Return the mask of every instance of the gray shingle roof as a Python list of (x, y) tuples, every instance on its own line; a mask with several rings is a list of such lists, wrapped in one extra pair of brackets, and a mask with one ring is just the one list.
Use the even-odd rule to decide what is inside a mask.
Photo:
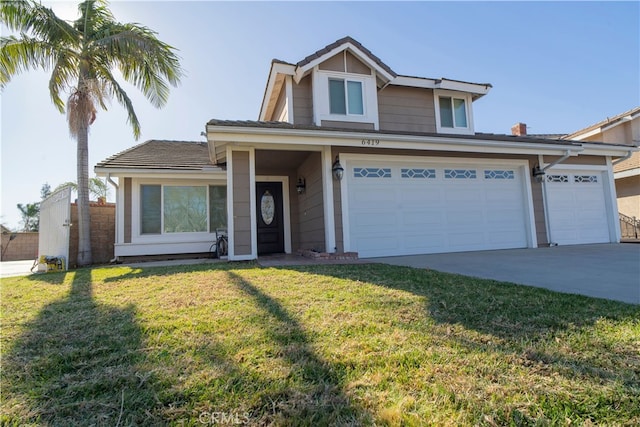
[(132, 169), (160, 169), (183, 170), (201, 170), (206, 167), (215, 167), (209, 156), (208, 146), (206, 142), (181, 141), (149, 140), (109, 157), (96, 165), (97, 168)]
[(303, 59), (296, 64), (296, 66), (301, 67), (326, 54), (332, 50), (346, 43), (351, 43), (365, 54), (375, 63), (395, 78), (397, 75), (393, 70), (370, 51), (356, 40), (348, 36), (346, 36), (328, 45)]
[(348, 132), (387, 135), (406, 135), (432, 137), (447, 138), (472, 139), (491, 141), (517, 142), (542, 144), (561, 145), (573, 145), (580, 146), (580, 142), (555, 139), (548, 139), (530, 136), (515, 136), (502, 134), (482, 133), (477, 133), (473, 135), (442, 134), (436, 133), (424, 133), (395, 131), (350, 129), (342, 128), (329, 128), (325, 126), (320, 127), (311, 125), (296, 125), (284, 122), (239, 120), (225, 120), (211, 119), (207, 125), (216, 126), (279, 129), (304, 130), (320, 131), (329, 133), (334, 132)]

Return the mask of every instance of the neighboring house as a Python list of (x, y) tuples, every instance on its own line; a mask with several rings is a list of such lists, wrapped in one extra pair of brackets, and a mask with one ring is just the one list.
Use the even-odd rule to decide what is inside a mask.
[[(607, 119), (563, 137), (563, 139), (582, 141), (601, 141), (606, 143), (623, 144), (635, 147), (640, 146), (640, 106), (631, 110)], [(640, 219), (640, 152), (630, 152), (627, 159), (620, 159), (614, 163), (613, 167), (618, 206), (619, 212), (624, 215)]]
[(229, 228), (229, 260), (249, 260), (265, 254), (311, 250), (322, 252), (356, 252), (362, 257), (516, 248), (532, 248), (554, 244), (618, 242), (620, 238), (611, 161), (627, 154), (629, 148), (611, 144), (476, 133), (474, 129), (473, 102), (490, 91), (491, 84), (399, 75), (358, 42), (347, 36), (294, 64), (273, 60), (258, 121), (210, 120), (206, 126), (207, 143), (148, 141), (97, 164), (96, 174), (117, 179), (117, 223), (115, 255), (119, 257), (145, 255), (208, 252), (217, 228)]

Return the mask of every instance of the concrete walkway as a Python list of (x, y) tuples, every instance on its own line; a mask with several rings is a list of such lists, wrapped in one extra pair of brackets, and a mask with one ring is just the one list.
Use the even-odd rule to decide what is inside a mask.
[(23, 261), (6, 261), (0, 262), (0, 277), (4, 278), (5, 277), (24, 276), (32, 274), (30, 270), (34, 263), (34, 260), (25, 260)]
[(640, 304), (640, 244), (595, 244), (591, 245), (561, 246), (546, 248), (503, 250), (390, 257), (376, 258), (368, 260), (383, 263), (429, 269), (544, 288), (561, 292), (579, 294), (631, 303)]

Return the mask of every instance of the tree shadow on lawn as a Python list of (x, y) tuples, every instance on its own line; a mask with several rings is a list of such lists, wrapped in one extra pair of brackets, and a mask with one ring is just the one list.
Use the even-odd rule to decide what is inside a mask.
[(74, 272), (35, 276), (31, 280), (55, 284), (62, 283), (68, 273), (74, 275), (68, 295), (43, 307), (36, 318), (24, 326), (24, 331), (5, 352), (2, 363), (4, 405), (16, 405), (23, 408), (19, 414), (4, 414), (2, 424), (91, 425), (133, 425), (154, 424), (154, 418), (150, 411), (156, 404), (151, 394), (146, 392), (142, 379), (149, 376), (138, 368), (143, 333), (136, 321), (135, 307), (130, 304), (121, 308), (98, 303), (93, 299), (91, 269), (81, 269)]
[(358, 425), (371, 422), (369, 413), (362, 408), (355, 405), (343, 391), (344, 385), (340, 379), (337, 367), (324, 360), (313, 350), (312, 345), (299, 321), (287, 311), (279, 301), (262, 290), (255, 284), (233, 272), (228, 272), (230, 279), (244, 294), (251, 298), (259, 309), (263, 311), (265, 322), (263, 326), (267, 336), (277, 348), (276, 356), (288, 364), (291, 371), (286, 380), (273, 384), (264, 383), (271, 391), (262, 395), (259, 403), (253, 411), (257, 413), (259, 425)]
[[(595, 333), (599, 322), (630, 322), (640, 327), (640, 307), (615, 301), (559, 293), (543, 289), (482, 279), (472, 278), (429, 270), (373, 264), (341, 266), (338, 274), (333, 266), (313, 266), (285, 267), (289, 269), (368, 283), (390, 289), (405, 291), (425, 299), (425, 318), (433, 319), (437, 325), (446, 326), (446, 338), (469, 353), (478, 352), (502, 354), (522, 365), (525, 369), (532, 367), (559, 374), (572, 381), (579, 379), (594, 384), (607, 384), (618, 391), (621, 402), (607, 396), (592, 410), (604, 413), (622, 408), (640, 420), (640, 388), (640, 350), (637, 337), (621, 342), (608, 335), (606, 329)], [(417, 330), (410, 319), (402, 326), (408, 329)], [(469, 335), (459, 327), (480, 333)], [(588, 420), (591, 413), (582, 413)], [(385, 304), (382, 300), (370, 304)]]

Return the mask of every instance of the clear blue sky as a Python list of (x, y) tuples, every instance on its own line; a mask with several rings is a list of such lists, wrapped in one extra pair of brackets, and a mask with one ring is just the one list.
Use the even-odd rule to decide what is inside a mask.
[[(135, 142), (123, 109), (114, 100), (108, 112), (99, 112), (89, 139), (91, 169), (98, 161), (148, 139), (205, 140), (200, 135), (209, 119), (257, 119), (272, 58), (295, 62), (336, 40), (350, 34), (399, 74), (435, 78), (442, 77), (494, 85), (490, 93), (474, 104), (476, 132), (509, 133), (511, 125), (519, 121), (528, 123), (530, 133), (568, 133), (640, 105), (640, 2), (230, 2), (137, 2), (113, 1), (110, 8), (120, 22), (139, 22), (157, 31), (160, 39), (178, 48), (186, 74), (180, 87), (173, 90), (168, 106), (156, 111), (133, 87), (127, 87), (142, 125), (142, 138)], [(1, 94), (1, 219), (8, 227), (19, 227), (19, 214), (15, 204), (39, 201), (41, 187), (45, 182), (54, 187), (77, 176), (75, 142), (69, 137), (65, 117), (50, 104), (47, 73), (31, 71), (13, 79)], [(44, 2), (67, 20), (76, 17), (76, 2)]]

